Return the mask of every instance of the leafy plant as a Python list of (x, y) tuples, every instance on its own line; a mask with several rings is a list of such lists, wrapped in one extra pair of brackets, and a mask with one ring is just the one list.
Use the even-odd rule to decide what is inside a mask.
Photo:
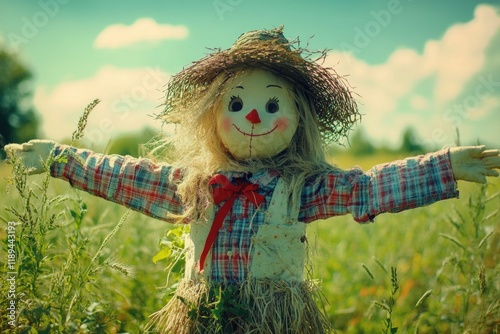
[(394, 334), (398, 332), (398, 327), (393, 327), (393, 323), (392, 316), (394, 308), (395, 302), (395, 297), (397, 292), (399, 288), (399, 284), (397, 278), (397, 271), (395, 267), (391, 267), (391, 285), (392, 287), (389, 299), (380, 301), (374, 301), (375, 305), (386, 312), (385, 324), (384, 328), (382, 332), (386, 334)]
[[(470, 195), (465, 210), (454, 209), (454, 214), (448, 217), (448, 221), (453, 228), (452, 233), (440, 233), (441, 237), (453, 246), (449, 256), (445, 257), (436, 275), (436, 286), (433, 291), (439, 292), (439, 304), (450, 305), (444, 309), (441, 305), (438, 312), (431, 309), (420, 315), (421, 324), (431, 319), (436, 322), (438, 316), (447, 321), (452, 331), (467, 331), (471, 333), (490, 333), (498, 329), (498, 324), (500, 320), (500, 293), (498, 284), (495, 284), (500, 276), (500, 270), (498, 262), (498, 229), (488, 223), (498, 221), (499, 209), (487, 210), (487, 203), (500, 200), (500, 193), (488, 195), (488, 186), (483, 185), (476, 194)], [(435, 303), (434, 308), (439, 307)]]
[[(103, 260), (103, 250), (109, 240), (123, 224), (127, 216), (123, 217), (91, 256), (94, 246), (89, 246), (88, 231), (84, 231), (84, 222), (88, 207), (80, 198), (67, 195), (51, 195), (49, 190), (50, 174), (43, 175), (41, 184), (28, 182), (26, 170), (18, 161), (13, 161), (14, 174), (10, 182), (18, 192), (20, 203), (8, 205), (7, 211), (12, 215), (9, 219), (9, 226), (15, 226), (15, 242), (5, 242), (4, 247), (9, 251), (15, 243), (15, 257), (11, 267), (2, 267), (2, 274), (15, 273), (14, 293), (9, 295), (5, 289), (10, 286), (2, 285), (0, 307), (4, 308), (13, 303), (16, 307), (16, 317), (14, 322), (4, 316), (9, 313), (2, 309), (2, 333), (56, 333), (81, 331), (90, 326), (88, 307), (95, 304), (95, 300), (100, 300), (97, 286), (98, 274), (103, 271), (103, 264), (115, 268), (108, 260)], [(111, 332), (115, 320), (111, 316), (93, 318), (101, 322), (105, 319), (111, 324), (101, 324)], [(64, 247), (58, 240), (65, 240)], [(70, 230), (63, 234), (62, 230)]]
[[(20, 165), (15, 164), (11, 167), (0, 166), (2, 202), (0, 213), (1, 266), (0, 271), (0, 333), (140, 333), (150, 314), (160, 309), (169, 298), (184, 270), (183, 236), (188, 230), (188, 226), (172, 226), (127, 210), (117, 205), (72, 189), (66, 184), (45, 175), (28, 177)], [(308, 240), (317, 244), (313, 277), (321, 279), (323, 292), (330, 304), (325, 307), (338, 334), (389, 332), (398, 326), (398, 333), (494, 333), (500, 329), (500, 284), (500, 231), (498, 225), (500, 180), (492, 180), (488, 186), (461, 185), (461, 200), (447, 201), (411, 211), (379, 216), (374, 225), (360, 226), (347, 216), (310, 224)], [(207, 310), (192, 310), (209, 321), (224, 326), (223, 318), (240, 311), (240, 306), (231, 304), (231, 294), (221, 295), (214, 290)], [(9, 309), (11, 300), (15, 303), (14, 322), (18, 326), (12, 328)], [(380, 157), (355, 162), (367, 166), (375, 164)], [(374, 300), (391, 309), (389, 320), (387, 310), (376, 305)], [(393, 272), (382, 263), (390, 263), (398, 272)], [(8, 298), (12, 288), (15, 298)]]

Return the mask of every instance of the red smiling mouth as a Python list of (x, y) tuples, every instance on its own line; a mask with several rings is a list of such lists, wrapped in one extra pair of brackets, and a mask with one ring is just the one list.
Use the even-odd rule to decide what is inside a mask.
[(277, 125), (272, 129), (266, 132), (259, 134), (255, 134), (253, 133), (254, 125), (252, 125), (252, 133), (247, 133), (243, 131), (234, 124), (232, 124), (237, 130), (237, 131), (246, 136), (255, 137), (257, 137), (267, 135), (275, 131), (278, 127), (278, 125)]

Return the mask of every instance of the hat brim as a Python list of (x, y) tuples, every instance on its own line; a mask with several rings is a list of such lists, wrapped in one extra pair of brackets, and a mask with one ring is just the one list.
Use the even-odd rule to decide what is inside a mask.
[[(202, 94), (208, 87), (221, 73), (226, 72), (232, 73), (244, 68), (257, 68), (269, 70), (287, 79), (298, 89), (302, 90), (310, 100), (315, 109), (318, 125), (324, 143), (338, 142), (345, 137), (349, 131), (360, 118), (356, 103), (349, 88), (348, 83), (331, 68), (326, 68), (319, 64), (325, 58), (326, 52), (319, 52), (320, 56), (314, 61), (310, 59), (314, 53), (304, 49), (295, 47), (291, 43), (284, 45), (278, 38), (269, 40), (259, 40), (234, 46), (226, 50), (218, 50), (195, 62), (191, 65), (172, 77), (168, 85), (165, 108), (161, 116), (166, 116), (178, 107), (198, 94)], [(309, 57), (302, 57), (301, 54), (307, 54)]]

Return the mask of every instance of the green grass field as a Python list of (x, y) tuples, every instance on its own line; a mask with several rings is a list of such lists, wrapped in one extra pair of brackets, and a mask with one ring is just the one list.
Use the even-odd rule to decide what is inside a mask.
[[(42, 176), (18, 176), (12, 180), (11, 166), (0, 165), (0, 182), (1, 202), (0, 213), (1, 267), (0, 309), (1, 313), (0, 333), (140, 333), (150, 314), (163, 306), (182, 270), (182, 261), (172, 261), (179, 252), (180, 228), (126, 210), (119, 206), (72, 189), (67, 183)], [(500, 180), (491, 180), (487, 186), (460, 183), (461, 198), (397, 214), (384, 214), (377, 217), (374, 224), (360, 225), (347, 216), (317, 222), (310, 225), (308, 239), (312, 250), (313, 277), (319, 280), (327, 302), (327, 312), (338, 333), (394, 333), (398, 327), (397, 333), (497, 333), (500, 329), (500, 230), (498, 210), (500, 206)], [(342, 154), (335, 162), (341, 167), (348, 168), (356, 164), (366, 170), (374, 164), (398, 158), (394, 156), (373, 156), (361, 159)], [(165, 244), (169, 246), (170, 258), (153, 263), (153, 258)], [(167, 265), (174, 269), (168, 280)]]

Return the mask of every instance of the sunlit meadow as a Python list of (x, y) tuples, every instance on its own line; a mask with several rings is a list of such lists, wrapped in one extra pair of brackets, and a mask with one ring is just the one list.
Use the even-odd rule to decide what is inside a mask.
[[(0, 300), (2, 333), (140, 333), (150, 314), (160, 308), (170, 297), (176, 282), (182, 273), (182, 238), (185, 228), (166, 224), (73, 189), (65, 182), (52, 179), (46, 175), (26, 176), (20, 167), (3, 165), (0, 170), (2, 201), (0, 216), (2, 248), (2, 282)], [(492, 180), (487, 186), (459, 183), (460, 199), (443, 201), (430, 206), (400, 213), (379, 215), (374, 224), (358, 225), (349, 215), (311, 224), (308, 237), (313, 265), (312, 276), (320, 281), (327, 302), (327, 312), (338, 333), (496, 333), (500, 328), (500, 286), (499, 273), (500, 235), (498, 210), (500, 202), (500, 181)], [(366, 169), (375, 164), (401, 157), (380, 154), (362, 158), (341, 154), (331, 160), (346, 169), (356, 164)], [(16, 306), (13, 321), (9, 308), (12, 303)], [(15, 234), (15, 241), (10, 240), (8, 234)]]

